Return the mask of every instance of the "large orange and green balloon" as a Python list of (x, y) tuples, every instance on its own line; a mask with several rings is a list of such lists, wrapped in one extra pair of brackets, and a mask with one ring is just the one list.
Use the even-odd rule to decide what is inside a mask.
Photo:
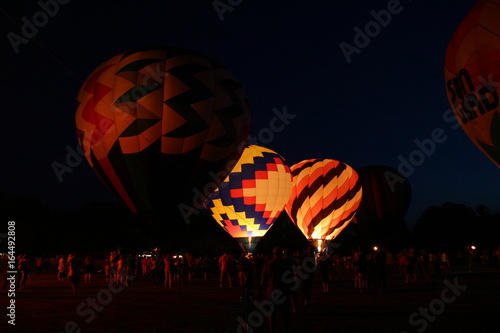
[(118, 54), (97, 67), (84, 82), (79, 92), (76, 119), (78, 139), (87, 160), (103, 182), (131, 211), (157, 215), (176, 208), (180, 204), (192, 205), (204, 200), (227, 174), (234, 163), (229, 162), (239, 158), (247, 141), (250, 125), (250, 114), (246, 95), (242, 87), (223, 66), (199, 53), (176, 47), (140, 48)]
[(334, 239), (348, 224), (354, 217), (362, 197), (362, 188), (356, 171), (345, 163), (336, 160), (326, 159), (308, 159), (292, 166), (293, 186), (291, 195), (286, 207), (286, 211), (292, 220), (302, 232), (309, 241), (319, 240), (323, 241)]
[(292, 181), (289, 167), (285, 163), (284, 159), (277, 153), (269, 149), (251, 144), (244, 151), (234, 168), (220, 186), (205, 202), (205, 206), (211, 210), (213, 218), (233, 237), (246, 247), (249, 252), (253, 251), (259, 239), (264, 236), (273, 223), (283, 210), (289, 198), (292, 187)]
[(456, 30), (448, 45), (445, 60), (445, 76), (448, 99), (455, 115), (463, 129), (476, 146), (495, 164), (500, 168), (500, 107), (499, 103), (500, 79), (500, 0), (480, 0), (470, 11)]

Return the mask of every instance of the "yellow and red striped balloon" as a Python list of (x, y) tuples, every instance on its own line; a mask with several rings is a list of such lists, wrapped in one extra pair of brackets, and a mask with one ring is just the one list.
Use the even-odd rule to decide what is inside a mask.
[(348, 224), (354, 217), (362, 196), (362, 188), (357, 174), (353, 168), (342, 162), (329, 159), (310, 159), (291, 166), (293, 181), (292, 194), (286, 206), (286, 211), (292, 220), (309, 240), (330, 240), (335, 238)]
[(245, 246), (251, 253), (259, 238), (252, 240), (248, 238), (262, 237), (283, 210), (290, 196), (292, 185), (292, 180), (289, 167), (285, 163), (284, 159), (277, 153), (269, 149), (255, 145), (251, 145), (244, 150), (242, 155), (233, 169), (227, 177), (205, 202), (205, 206), (211, 210), (213, 218), (232, 236)]

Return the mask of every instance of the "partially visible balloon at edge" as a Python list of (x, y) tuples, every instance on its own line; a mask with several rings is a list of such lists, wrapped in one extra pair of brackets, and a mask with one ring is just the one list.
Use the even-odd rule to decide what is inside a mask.
[(448, 100), (453, 112), (464, 131), (470, 139), (496, 166), (500, 168), (500, 108), (499, 104), (500, 80), (500, 0), (480, 0), (469, 12), (454, 33), (447, 47), (445, 58), (445, 80)]

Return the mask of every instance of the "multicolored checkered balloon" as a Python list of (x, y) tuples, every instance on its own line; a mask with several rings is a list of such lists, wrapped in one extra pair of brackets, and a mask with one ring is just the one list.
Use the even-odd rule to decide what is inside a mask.
[[(251, 145), (244, 150), (236, 165), (226, 179), (222, 182), (217, 190), (205, 201), (205, 205), (211, 210), (213, 218), (231, 235), (244, 243), (250, 237), (262, 237), (283, 210), (291, 192), (292, 186), (292, 181), (289, 167), (285, 163), (284, 159), (277, 153), (269, 149), (255, 145)], [(255, 247), (255, 241), (248, 245), (246, 250), (252, 251), (251, 247)]]

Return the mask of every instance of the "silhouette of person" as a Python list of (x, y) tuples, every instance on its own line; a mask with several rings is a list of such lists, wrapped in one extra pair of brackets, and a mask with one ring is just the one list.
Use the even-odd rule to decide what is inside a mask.
[(266, 295), (267, 299), (273, 302), (273, 307), (269, 316), (269, 322), (270, 332), (274, 332), (276, 325), (276, 315), (281, 313), (283, 321), (283, 326), (285, 331), (289, 330), (291, 314), (291, 287), (287, 282), (286, 275), (292, 272), (292, 267), (283, 258), (283, 250), (280, 246), (273, 249), (273, 258), (266, 262), (263, 269), (261, 282), (260, 286), (262, 290), (266, 290)]
[(68, 278), (71, 282), (72, 288), (73, 293), (76, 293), (76, 289), (78, 286), (80, 282), (81, 276), (81, 271), (83, 266), (83, 262), (80, 257), (75, 254), (77, 253), (74, 253), (69, 255), (67, 263), (68, 269)]
[(232, 288), (232, 284), (230, 272), (230, 258), (227, 252), (226, 252), (219, 258), (220, 278), (220, 286), (221, 288), (223, 284), (223, 277), (226, 275), (228, 279), (229, 285)]

